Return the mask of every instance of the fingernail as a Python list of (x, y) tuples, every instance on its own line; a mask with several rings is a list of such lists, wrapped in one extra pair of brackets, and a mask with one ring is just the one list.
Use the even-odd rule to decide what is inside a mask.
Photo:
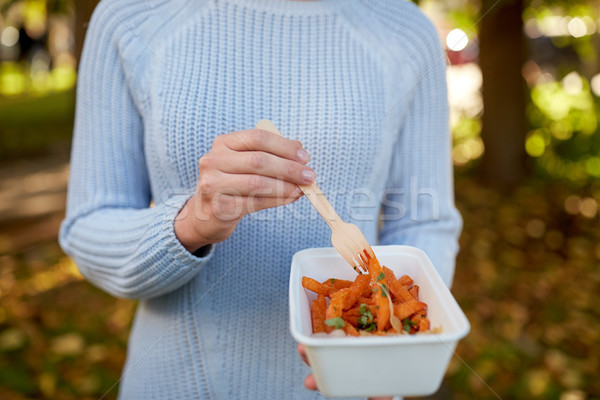
[(298, 157), (300, 161), (305, 162), (309, 161), (310, 157), (307, 152), (303, 149), (299, 149), (297, 152), (297, 157)]
[(301, 174), (303, 179), (307, 182), (312, 182), (315, 180), (316, 176), (315, 172), (309, 169), (303, 169)]

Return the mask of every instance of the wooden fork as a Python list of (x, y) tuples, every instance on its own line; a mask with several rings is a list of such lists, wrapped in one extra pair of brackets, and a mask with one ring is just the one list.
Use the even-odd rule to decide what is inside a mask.
[[(358, 272), (357, 266), (367, 271), (369, 260), (375, 256), (368, 242), (360, 230), (356, 225), (343, 222), (316, 184), (316, 182), (309, 185), (298, 185), (302, 191), (331, 229), (332, 233), (331, 238), (331, 242), (333, 246), (348, 263)], [(263, 119), (258, 122), (256, 128), (282, 135), (271, 121)]]

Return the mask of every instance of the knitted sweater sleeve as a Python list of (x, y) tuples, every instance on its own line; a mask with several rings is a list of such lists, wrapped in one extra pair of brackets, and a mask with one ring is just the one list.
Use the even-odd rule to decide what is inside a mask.
[(423, 17), (427, 29), (420, 28), (418, 32), (423, 34), (421, 39), (424, 40), (419, 77), (414, 85), (412, 99), (401, 130), (397, 139), (383, 203), (382, 216), (384, 222), (380, 236), (380, 244), (402, 244), (411, 245), (423, 249), (429, 257), (447, 285), (450, 286), (454, 275), (455, 259), (458, 249), (457, 241), (462, 225), (462, 220), (454, 205), (454, 199), (448, 118), (447, 90), (445, 76), (445, 60), (435, 28)]
[(116, 296), (131, 298), (149, 298), (170, 292), (188, 281), (207, 263), (213, 251), (202, 257), (197, 257), (186, 251), (174, 234), (174, 219), (190, 195), (173, 196), (166, 202), (150, 207), (151, 200), (149, 179), (143, 147), (143, 122), (136, 105), (132, 81), (127, 77), (123, 60), (123, 46), (136, 46), (135, 34), (127, 24), (115, 17), (109, 2), (101, 2), (94, 14), (89, 26), (79, 74), (74, 134), (70, 172), (66, 217), (62, 224), (59, 239), (62, 247), (76, 262), (81, 272), (91, 283)]

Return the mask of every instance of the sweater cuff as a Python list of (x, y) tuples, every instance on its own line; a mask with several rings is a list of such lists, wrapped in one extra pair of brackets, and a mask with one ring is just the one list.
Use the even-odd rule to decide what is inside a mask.
[(203, 247), (192, 254), (180, 242), (175, 233), (174, 226), (175, 220), (180, 211), (185, 205), (192, 195), (177, 195), (169, 198), (164, 204), (163, 218), (164, 224), (164, 231), (167, 239), (166, 244), (168, 252), (174, 260), (181, 263), (187, 267), (199, 267), (207, 263), (212, 257), (214, 253), (215, 245), (211, 244)]

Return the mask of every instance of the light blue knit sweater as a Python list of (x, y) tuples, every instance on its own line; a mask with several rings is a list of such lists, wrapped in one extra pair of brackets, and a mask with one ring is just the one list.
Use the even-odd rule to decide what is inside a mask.
[(451, 283), (461, 221), (453, 202), (444, 58), (435, 29), (414, 4), (400, 0), (326, 0), (305, 2), (284, 0), (103, 0), (96, 10), (88, 30), (78, 83), (76, 119), (66, 220), (61, 227), (60, 243), (90, 282), (116, 296), (141, 299), (132, 330), (120, 391), (121, 399), (315, 399), (321, 396), (302, 387), (309, 370), (300, 360), (288, 328), (287, 288), (291, 255), (304, 248), (330, 246), (330, 231), (306, 199), (246, 216), (229, 239), (213, 246), (203, 258), (187, 253), (172, 231), (175, 215), (194, 191), (198, 176), (197, 161), (210, 150), (215, 135), (253, 128), (259, 119), (270, 118), (287, 137), (300, 140), (311, 156), (318, 183), (343, 219), (358, 225), (372, 244), (410, 244), (424, 249), (447, 283)]

